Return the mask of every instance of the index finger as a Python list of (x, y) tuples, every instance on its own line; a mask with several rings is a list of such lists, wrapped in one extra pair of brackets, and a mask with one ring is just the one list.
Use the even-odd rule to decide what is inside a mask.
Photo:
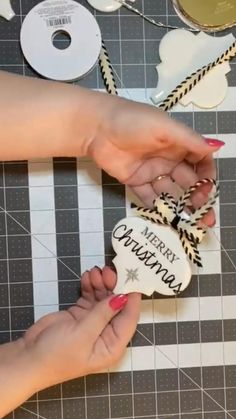
[(195, 164), (203, 160), (206, 156), (211, 155), (224, 145), (222, 141), (204, 137), (199, 134), (183, 124), (170, 118), (166, 114), (166, 120), (164, 115), (163, 118), (162, 125), (159, 129), (159, 135), (157, 135), (157, 141), (161, 138), (165, 140), (169, 145), (173, 144), (180, 147), (186, 151), (186, 160), (191, 164)]
[(214, 160), (213, 155), (206, 155), (205, 157), (196, 164), (196, 172), (198, 176), (199, 179), (209, 178), (214, 179), (216, 178), (216, 164)]

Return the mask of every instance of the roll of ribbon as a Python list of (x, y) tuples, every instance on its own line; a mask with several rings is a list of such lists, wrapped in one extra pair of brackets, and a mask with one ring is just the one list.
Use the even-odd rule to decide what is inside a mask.
[[(22, 25), (20, 39), (22, 51), (26, 59), (33, 69), (41, 75), (47, 78), (60, 81), (72, 81), (80, 78), (87, 74), (94, 66), (98, 59), (101, 49), (101, 33), (98, 25), (92, 14), (84, 7), (72, 0), (52, 0), (50, 1), (44, 1), (36, 5), (26, 16)], [(70, 41), (70, 45), (64, 49), (59, 49), (54, 46), (53, 39), (56, 34), (63, 34), (67, 36)]]

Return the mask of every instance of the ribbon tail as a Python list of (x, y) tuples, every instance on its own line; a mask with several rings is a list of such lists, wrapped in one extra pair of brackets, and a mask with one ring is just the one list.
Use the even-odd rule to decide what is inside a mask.
[(178, 230), (179, 234), (185, 234), (189, 241), (193, 241), (196, 245), (200, 243), (203, 239), (207, 231), (206, 228), (200, 227), (197, 224), (197, 222), (189, 222), (182, 219), (181, 219), (178, 225)]
[(192, 223), (196, 223), (199, 221), (212, 209), (216, 202), (217, 198), (219, 194), (219, 187), (217, 187), (216, 191), (203, 206), (194, 212), (191, 217), (191, 222), (190, 226)]
[[(182, 211), (183, 211), (185, 206), (190, 199), (191, 198), (191, 194), (197, 190), (195, 189), (197, 189), (202, 186), (209, 183), (213, 184), (213, 188), (216, 184), (215, 180), (206, 178), (203, 178), (205, 179), (200, 180), (194, 185), (189, 188), (180, 198), (177, 203), (177, 214), (179, 214), (180, 215)], [(214, 191), (213, 196), (214, 196), (218, 193)], [(212, 192), (210, 195), (210, 199), (212, 196)], [(218, 192), (218, 188), (217, 186), (217, 190)]]
[(213, 207), (219, 194), (219, 187), (215, 182), (214, 180), (207, 179), (203, 179), (195, 184), (193, 187), (189, 188), (186, 192), (180, 199), (178, 202), (178, 207), (177, 211), (180, 212), (180, 216), (184, 208), (191, 195), (198, 187), (210, 182), (214, 185), (210, 193), (207, 202), (203, 206), (196, 210), (191, 214), (189, 215), (189, 219), (185, 220), (186, 219), (181, 218), (178, 224), (178, 229), (179, 233), (184, 233), (189, 241), (195, 243), (196, 246), (201, 242), (204, 237), (207, 231), (205, 227), (199, 227), (198, 223)]
[(191, 240), (190, 241), (185, 233), (182, 233), (180, 237), (181, 243), (186, 254), (190, 260), (191, 261), (199, 267), (202, 267), (201, 257), (200, 256), (199, 251), (195, 242)]

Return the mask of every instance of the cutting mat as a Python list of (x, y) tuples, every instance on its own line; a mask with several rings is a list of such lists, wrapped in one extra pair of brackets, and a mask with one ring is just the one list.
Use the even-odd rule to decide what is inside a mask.
[[(236, 263), (236, 62), (232, 62), (228, 77), (229, 87), (227, 98), (218, 108), (210, 111), (196, 110), (191, 106), (186, 109), (177, 106), (172, 113), (173, 118), (184, 122), (202, 134), (225, 141), (226, 145), (217, 157), (220, 186), (220, 199), (217, 209), (217, 224), (207, 243), (201, 248), (205, 268), (195, 274), (190, 287), (177, 299), (160, 298), (157, 294), (150, 299), (143, 299), (141, 316), (137, 331), (122, 361), (107, 373), (98, 374), (59, 385), (39, 393), (10, 415), (7, 419), (116, 419), (153, 418), (217, 419), (236, 418), (236, 278), (235, 269), (227, 255)], [(78, 275), (92, 266), (111, 262), (113, 256), (110, 241), (111, 231), (115, 223), (126, 215), (131, 197), (127, 189), (99, 170), (88, 159), (78, 160), (74, 158), (24, 162), (8, 162), (0, 164), (0, 204), (8, 213), (0, 212), (0, 343), (19, 337), (36, 320), (44, 314), (67, 307), (75, 301), (79, 292)], [(158, 45), (166, 29), (156, 28), (123, 8), (117, 13), (106, 15), (95, 13), (108, 49), (115, 72), (120, 95), (146, 102), (157, 82), (155, 66), (158, 62)], [(0, 20), (0, 69), (37, 77), (23, 59), (19, 45), (19, 32), (24, 15), (39, 1), (35, 0), (11, 0), (17, 15), (10, 23)], [(136, 5), (147, 14), (165, 23), (182, 25), (168, 0), (137, 0)], [(103, 84), (97, 67), (79, 84), (91, 88), (102, 89)], [(81, 4), (89, 8), (85, 0)]]

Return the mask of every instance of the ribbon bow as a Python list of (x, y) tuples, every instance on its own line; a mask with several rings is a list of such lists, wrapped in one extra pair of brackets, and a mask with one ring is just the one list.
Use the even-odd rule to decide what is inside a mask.
[[(138, 215), (155, 223), (168, 225), (178, 232), (182, 245), (189, 259), (199, 267), (202, 267), (201, 258), (197, 246), (202, 240), (207, 231), (207, 228), (203, 226), (199, 226), (198, 223), (209, 211), (214, 205), (219, 194), (219, 186), (216, 186), (216, 182), (211, 179), (204, 179), (199, 181), (193, 186), (188, 189), (177, 201), (168, 193), (163, 193), (153, 201), (154, 208), (152, 209), (137, 206), (136, 204), (131, 203), (131, 208), (135, 208)], [(188, 204), (192, 193), (199, 187), (208, 183), (212, 183), (213, 187), (209, 195), (208, 200), (204, 205), (193, 212), (189, 214), (183, 210)]]

